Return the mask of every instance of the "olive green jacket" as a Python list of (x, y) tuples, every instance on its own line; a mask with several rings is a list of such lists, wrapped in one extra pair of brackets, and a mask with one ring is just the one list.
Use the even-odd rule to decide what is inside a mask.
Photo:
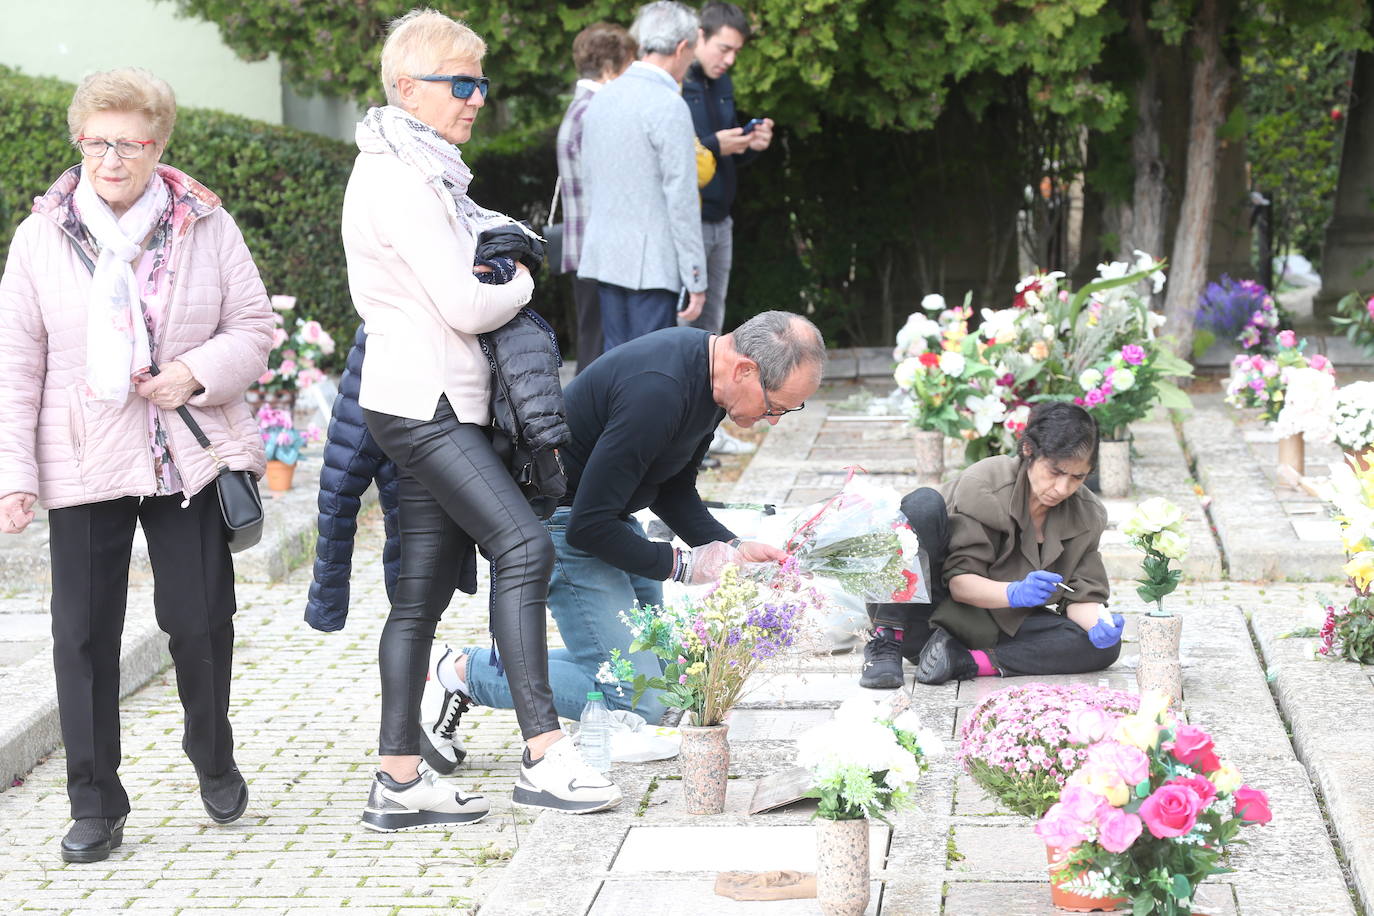
[[(1015, 582), (1037, 568), (1057, 572), (1074, 593), (1059, 592), (1059, 613), (1068, 602), (1108, 602), (1109, 583), (1098, 545), (1108, 522), (1105, 508), (1097, 496), (1083, 486), (1061, 504), (1050, 509), (1044, 521), (1044, 543), (1038, 545), (1029, 510), (1028, 464), (1015, 456), (996, 456), (979, 461), (939, 488), (945, 500), (949, 518), (949, 543), (943, 570), (944, 582), (960, 574), (974, 574), (998, 581)], [(981, 609), (949, 599), (941, 603), (932, 617), (932, 623), (940, 625), (971, 649), (995, 647), (1001, 632), (1014, 637), (1022, 621), (1035, 610), (1030, 608)]]

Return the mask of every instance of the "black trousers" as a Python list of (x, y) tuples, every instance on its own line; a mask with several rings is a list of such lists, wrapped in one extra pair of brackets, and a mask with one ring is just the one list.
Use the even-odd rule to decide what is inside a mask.
[[(992, 664), (1007, 676), (1087, 673), (1108, 667), (1119, 658), (1121, 643), (1101, 650), (1092, 644), (1086, 631), (1070, 619), (1047, 610), (1038, 610), (1024, 620), (1014, 636), (1000, 634), (997, 645), (986, 650)], [(938, 492), (931, 488), (919, 488), (903, 497), (902, 508), (930, 562), (932, 604), (870, 604), (867, 611), (875, 625), (903, 629), (903, 654), (915, 659), (932, 632), (930, 620), (936, 608), (949, 596), (943, 580), (943, 568), (948, 549), (948, 516), (946, 504)]]
[(599, 283), (592, 278), (582, 278), (572, 274), (572, 278), (577, 330), (576, 346), (577, 364), (577, 373), (581, 372), (602, 354), (604, 346), (603, 332), (599, 299)]
[(128, 497), (49, 511), (54, 657), (61, 728), (67, 756), (68, 792), (73, 818), (116, 817), (129, 813), (130, 803), (117, 773), (121, 758), (118, 699), (120, 693), (119, 654), (126, 611), (130, 558), (136, 523), (144, 529), (153, 571), (155, 615), (160, 628), (168, 634), (184, 716), (183, 750), (201, 772), (218, 775), (234, 765), (232, 732), (228, 718), (235, 604), (233, 567), (214, 490), (212, 486), (193, 497), (184, 509), (182, 496)]
[(436, 626), (453, 595), (459, 571), (458, 552), (470, 537), (491, 561), (490, 628), (508, 679), (522, 735), (527, 738), (560, 728), (548, 676), (546, 600), (555, 557), (551, 540), (492, 447), (489, 428), (458, 422), (446, 397), (441, 397), (432, 419), (420, 421), (365, 410), (369, 432), (401, 471), (399, 486), (400, 572), (379, 646), (382, 705), (379, 747), (383, 756), (420, 754), (419, 709)]

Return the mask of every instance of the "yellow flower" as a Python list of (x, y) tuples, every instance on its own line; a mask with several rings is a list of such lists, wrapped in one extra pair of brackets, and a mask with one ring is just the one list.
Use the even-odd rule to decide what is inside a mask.
[(688, 675), (697, 675), (703, 673), (706, 668), (706, 663), (703, 661), (698, 661), (687, 668), (686, 670)]
[(1240, 773), (1231, 765), (1229, 761), (1223, 760), (1220, 768), (1208, 777), (1219, 792), (1232, 793), (1242, 785), (1243, 780)]
[(1152, 722), (1158, 722), (1160, 715), (1169, 707), (1170, 696), (1162, 691), (1152, 690), (1141, 695), (1137, 716), (1142, 719)]
[(1344, 572), (1351, 577), (1357, 587), (1363, 590), (1368, 588), (1374, 579), (1374, 552), (1367, 551), (1356, 554), (1343, 567)]
[(1113, 735), (1114, 739), (1122, 743), (1136, 747), (1144, 751), (1152, 749), (1158, 741), (1159, 731), (1157, 722), (1139, 715), (1129, 715), (1119, 720)]
[(1078, 785), (1104, 798), (1113, 807), (1122, 807), (1130, 799), (1130, 790), (1118, 773), (1108, 768), (1096, 766), (1085, 766), (1073, 774), (1068, 781), (1071, 785)]

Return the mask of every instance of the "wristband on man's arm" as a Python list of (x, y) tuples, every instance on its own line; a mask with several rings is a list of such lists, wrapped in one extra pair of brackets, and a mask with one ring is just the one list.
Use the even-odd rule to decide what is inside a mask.
[(691, 568), (691, 557), (690, 552), (681, 549), (673, 548), (674, 560), (670, 577), (672, 581), (684, 584), (690, 582)]

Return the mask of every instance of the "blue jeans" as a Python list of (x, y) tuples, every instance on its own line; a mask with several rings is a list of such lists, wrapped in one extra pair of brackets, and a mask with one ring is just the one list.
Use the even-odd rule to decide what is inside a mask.
[[(572, 509), (560, 507), (545, 524), (554, 544), (555, 562), (547, 602), (566, 647), (548, 651), (549, 677), (558, 714), (567, 719), (579, 720), (588, 691), (601, 690), (609, 707), (634, 711), (656, 725), (665, 710), (658, 691), (647, 691), (636, 708), (631, 705), (633, 692), (629, 682), (608, 685), (597, 680), (598, 668), (610, 659), (610, 650), (615, 647), (634, 664), (636, 672), (653, 678), (663, 671), (658, 657), (648, 650), (630, 654), (631, 635), (618, 612), (631, 609), (635, 604), (661, 606), (663, 598), (662, 582), (626, 572), (566, 543), (566, 529)], [(498, 673), (489, 648), (467, 648), (467, 691), (481, 705), (498, 708), (512, 708), (513, 701), (506, 677)], [(644, 537), (644, 530), (636, 520), (625, 522), (639, 536)]]

